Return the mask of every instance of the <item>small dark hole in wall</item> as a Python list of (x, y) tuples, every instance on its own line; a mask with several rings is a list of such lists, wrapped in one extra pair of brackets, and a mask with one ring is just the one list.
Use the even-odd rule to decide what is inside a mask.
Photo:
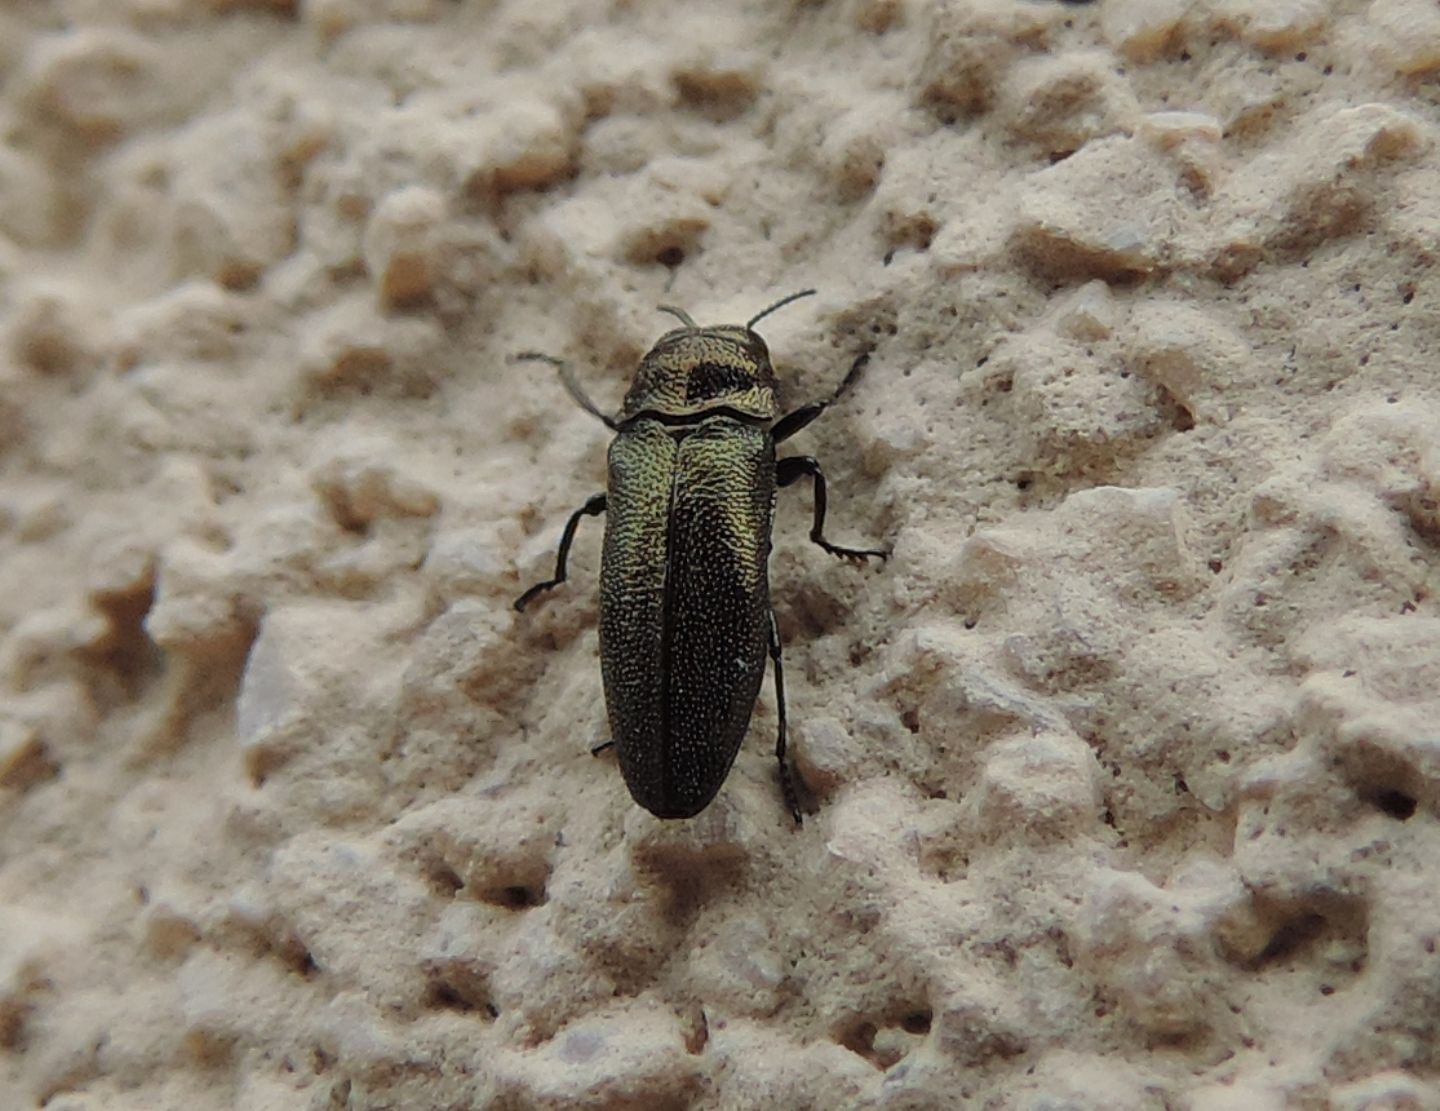
[(839, 1041), (841, 1045), (860, 1056), (869, 1058), (874, 1051), (874, 1041), (877, 1031), (875, 1026), (868, 1022), (859, 1022), (841, 1034)]
[(1416, 812), (1418, 802), (1415, 798), (1397, 790), (1389, 789), (1375, 792), (1368, 797), (1367, 801), (1389, 816), (1401, 821), (1409, 820)]
[(660, 250), (656, 257), (656, 261), (668, 268), (674, 269), (679, 267), (685, 260), (685, 253), (683, 249), (677, 246), (670, 246)]
[(431, 969), (426, 986), (424, 1002), (428, 1008), (468, 1013), (473, 1012), (483, 1018), (493, 1020), (500, 1013), (491, 1000), (488, 982), (473, 970), (460, 966), (446, 969)]
[(523, 886), (513, 885), (501, 889), (497, 894), (496, 903), (514, 909), (524, 909), (540, 905), (544, 902), (543, 893), (535, 891)]
[(464, 886), (464, 880), (456, 871), (443, 861), (432, 861), (426, 871), (426, 876), (437, 893), (452, 897), (458, 893)]
[(693, 1055), (699, 1055), (705, 1050), (709, 1040), (709, 1033), (708, 1020), (702, 1008), (697, 1010), (688, 1022), (684, 1034), (684, 1039), (687, 1052)]
[(487, 885), (470, 889), (478, 900), (494, 906), (513, 911), (522, 911), (543, 905), (548, 900), (543, 880), (538, 880), (530, 884), (519, 883)]
[(1326, 920), (1318, 914), (1309, 913), (1301, 915), (1286, 922), (1274, 933), (1266, 947), (1258, 959), (1261, 963), (1283, 959), (1294, 953), (1309, 942), (1320, 936), (1326, 926)]
[(438, 981), (430, 984), (427, 990), (426, 1003), (433, 1008), (465, 1012), (473, 1009), (472, 1005), (451, 985), (442, 981)]

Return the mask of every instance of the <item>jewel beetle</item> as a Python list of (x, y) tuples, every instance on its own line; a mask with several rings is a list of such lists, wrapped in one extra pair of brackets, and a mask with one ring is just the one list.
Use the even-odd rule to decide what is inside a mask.
[(569, 516), (560, 541), (553, 578), (533, 586), (513, 603), (517, 611), (566, 580), (569, 551), (581, 518), (607, 513), (600, 578), (599, 647), (611, 738), (594, 752), (614, 746), (627, 788), (636, 802), (659, 818), (691, 818), (711, 803), (727, 776), (751, 719), (768, 655), (773, 664), (778, 712), (776, 752), (784, 800), (797, 825), (802, 818), (786, 750), (787, 727), (781, 644), (770, 600), (768, 570), (775, 491), (807, 477), (814, 483), (811, 540), (831, 554), (852, 560), (886, 559), (888, 550), (844, 548), (826, 539), (827, 484), (819, 463), (809, 456), (776, 457), (776, 447), (815, 420), (854, 385), (868, 357), (861, 354), (832, 396), (779, 415), (776, 376), (767, 346), (753, 328), (764, 317), (815, 290), (804, 290), (776, 302), (742, 325), (698, 326), (684, 310), (661, 305), (683, 325), (663, 335), (641, 361), (618, 414), (607, 415), (588, 397), (566, 362), (532, 351), (515, 357), (554, 365), (572, 399), (616, 433), (608, 452), (608, 486)]

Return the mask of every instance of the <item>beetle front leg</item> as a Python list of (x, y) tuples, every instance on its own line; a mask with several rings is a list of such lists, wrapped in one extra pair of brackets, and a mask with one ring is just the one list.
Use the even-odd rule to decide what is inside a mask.
[(536, 596), (565, 582), (567, 577), (567, 559), (580, 519), (585, 516), (597, 516), (607, 510), (607, 495), (602, 493), (593, 496), (580, 508), (571, 515), (564, 529), (558, 550), (555, 577), (531, 587), (513, 602), (516, 611), (522, 611)]
[(776, 463), (776, 484), (782, 488), (808, 476), (814, 479), (813, 523), (810, 533), (810, 539), (832, 555), (853, 560), (861, 560), (871, 557), (877, 557), (883, 560), (888, 559), (889, 551), (882, 549), (852, 549), (833, 544), (824, 538), (823, 532), (827, 509), (827, 487), (823, 472), (817, 460), (807, 455), (783, 458)]
[(511, 357), (513, 361), (542, 362), (555, 368), (559, 373), (563, 384), (567, 391), (580, 407), (598, 419), (612, 430), (619, 430), (615, 418), (603, 412), (589, 396), (579, 382), (571, 365), (565, 361), (539, 352), (521, 352)]
[(778, 444), (796, 434), (815, 420), (831, 405), (840, 400), (853, 386), (869, 360), (869, 352), (858, 355), (841, 384), (829, 399), (809, 403), (781, 417), (772, 427), (771, 433), (774, 442)]
[(776, 621), (772, 610), (770, 617), (769, 650), (774, 670), (778, 717), (776, 753), (784, 801), (798, 827), (803, 823), (792, 771), (787, 761), (787, 723), (781, 645)]

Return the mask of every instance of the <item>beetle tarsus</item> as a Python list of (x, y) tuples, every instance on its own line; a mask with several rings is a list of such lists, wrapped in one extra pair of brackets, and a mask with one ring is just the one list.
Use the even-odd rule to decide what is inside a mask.
[(784, 802), (798, 828), (802, 823), (802, 815), (799, 807), (797, 791), (792, 770), (787, 760), (787, 723), (781, 645), (777, 624), (772, 610), (770, 617), (769, 650), (774, 670), (778, 719), (776, 753)]
[(514, 601), (515, 611), (523, 611), (528, 604), (541, 594), (565, 582), (567, 577), (567, 559), (580, 519), (585, 516), (597, 516), (605, 511), (607, 506), (607, 495), (603, 493), (594, 495), (570, 516), (563, 532), (557, 555), (555, 577), (531, 587)]
[(868, 558), (878, 558), (883, 561), (887, 561), (891, 553), (888, 549), (852, 549), (832, 544), (812, 535), (811, 539), (821, 546), (823, 550), (832, 555), (862, 566)]
[(827, 512), (827, 484), (822, 470), (817, 460), (807, 455), (783, 458), (777, 462), (777, 485), (781, 487), (788, 486), (805, 477), (813, 478), (814, 497), (813, 522), (809, 538), (829, 554), (852, 561), (861, 562), (869, 558), (888, 559), (890, 552), (884, 549), (856, 549), (833, 544), (824, 537), (824, 525)]

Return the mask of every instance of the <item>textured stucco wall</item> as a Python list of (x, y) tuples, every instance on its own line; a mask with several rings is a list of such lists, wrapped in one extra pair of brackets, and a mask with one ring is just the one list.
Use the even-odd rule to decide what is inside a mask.
[[(1440, 1107), (1440, 274), (1440, 8), (1427, 0), (1108, 0), (1092, 5), (993, 0), (686, 3), (679, 0), (11, 0), (0, 8), (0, 1106), (81, 1109), (608, 1108), (1406, 1109)], [(508, 358), (535, 348), (574, 360), (592, 393), (612, 406), (675, 302), (706, 323), (744, 319), (781, 294), (821, 289), (763, 324), (793, 403), (828, 393), (862, 350), (871, 362), (857, 390), (793, 443), (828, 467), (833, 539), (893, 543), (888, 565), (857, 570), (807, 544), (808, 498), (782, 491), (772, 565), (797, 759), (813, 812), (792, 830), (775, 784), (769, 683), (731, 781), (698, 820), (663, 824), (631, 805), (612, 758), (586, 754), (605, 734), (594, 634), (599, 524), (581, 529), (569, 586), (518, 619), (509, 602), (548, 571), (564, 516), (601, 484), (605, 435), (545, 367)]]

